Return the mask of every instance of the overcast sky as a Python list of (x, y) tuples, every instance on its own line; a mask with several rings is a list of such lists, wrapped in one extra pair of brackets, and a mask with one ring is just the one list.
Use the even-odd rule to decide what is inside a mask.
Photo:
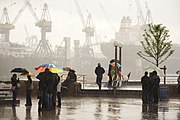
[[(88, 13), (91, 13), (93, 22), (95, 27), (97, 36), (102, 41), (108, 41), (115, 38), (115, 32), (119, 31), (120, 22), (123, 16), (131, 16), (133, 21), (133, 25), (137, 25), (137, 6), (134, 0), (78, 0), (79, 2), (80, 9), (86, 21)], [(53, 24), (51, 33), (47, 33), (47, 37), (52, 45), (60, 44), (64, 37), (71, 37), (72, 40), (82, 40), (82, 45), (84, 37), (82, 30), (82, 26), (81, 19), (78, 13), (74, 0), (30, 0), (33, 8), (39, 17), (40, 18), (42, 11), (43, 3), (47, 2), (51, 18)], [(179, 15), (180, 7), (180, 0), (139, 0), (145, 17), (147, 11), (145, 2), (147, 2), (152, 14), (153, 23), (161, 23), (165, 26), (170, 30), (170, 39), (175, 43), (180, 43), (180, 13)], [(32, 16), (27, 8), (26, 8), (22, 15), (15, 24), (15, 29), (11, 31), (10, 37), (10, 41), (22, 43), (25, 40), (26, 34), (24, 26), (27, 26), (28, 31), (29, 35), (37, 35), (40, 40), (40, 29), (35, 26), (35, 20)], [(8, 0), (0, 0), (0, 15), (2, 15), (3, 7), (7, 7), (9, 15), (10, 21), (12, 21), (24, 4), (23, 0)]]

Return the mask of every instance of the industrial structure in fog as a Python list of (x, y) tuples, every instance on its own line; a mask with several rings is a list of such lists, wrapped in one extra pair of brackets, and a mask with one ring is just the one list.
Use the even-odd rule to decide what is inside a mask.
[[(142, 35), (147, 24), (152, 23), (152, 19), (151, 12), (146, 3), (147, 12), (144, 18), (144, 16), (140, 5), (139, 0), (136, 0), (138, 22), (137, 26), (132, 24), (132, 20), (130, 16), (125, 16), (121, 19), (119, 31), (116, 31), (114, 37), (110, 42), (104, 42), (98, 43), (96, 36), (97, 32), (93, 23), (92, 17), (94, 15), (88, 12), (87, 18), (85, 20), (78, 0), (74, 0), (75, 5), (79, 15), (82, 25), (82, 31), (80, 31), (84, 33), (84, 40), (75, 40), (69, 36), (64, 37), (62, 43), (57, 43), (56, 47), (53, 49), (49, 41), (46, 36), (46, 34), (51, 32), (52, 27), (53, 19), (51, 21), (50, 13), (48, 9), (48, 5), (45, 3), (43, 7), (42, 13), (40, 17), (37, 15), (31, 4), (29, 0), (24, 0), (24, 4), (15, 17), (11, 23), (8, 14), (8, 9), (4, 8), (0, 23), (0, 63), (4, 69), (0, 69), (0, 77), (6, 78), (12, 68), (17, 67), (24, 67), (30, 70), (34, 70), (34, 67), (42, 63), (53, 63), (59, 66), (64, 67), (69, 66), (75, 69), (79, 73), (90, 75), (94, 75), (94, 69), (98, 62), (99, 62), (105, 67), (106, 71), (110, 60), (114, 58), (114, 50), (113, 41), (117, 40), (123, 43), (122, 54), (122, 72), (125, 74), (131, 72), (131, 79), (138, 79), (142, 75), (143, 69), (148, 64), (138, 57), (136, 53), (143, 48), (141, 46), (139, 43), (143, 39)], [(27, 7), (35, 20), (35, 25), (40, 28), (41, 37), (39, 41), (37, 36), (29, 36), (27, 28), (25, 27), (27, 38), (24, 44), (13, 43), (13, 40), (9, 40), (10, 32), (12, 29), (16, 30), (15, 25), (18, 20), (21, 16)], [(172, 56), (169, 61), (179, 61), (179, 56), (177, 52), (180, 48), (180, 45), (176, 45), (172, 48), (176, 50)], [(168, 61), (166, 64), (169, 70), (173, 72), (173, 64), (170, 65)], [(101, 53), (97, 52), (94, 48), (98, 46)], [(73, 40), (73, 51), (71, 44)], [(82, 46), (79, 44), (85, 41)], [(180, 63), (176, 63), (176, 65)]]

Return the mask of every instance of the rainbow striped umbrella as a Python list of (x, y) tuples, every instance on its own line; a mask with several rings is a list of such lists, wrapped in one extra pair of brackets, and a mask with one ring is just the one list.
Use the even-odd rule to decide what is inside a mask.
[(43, 64), (38, 67), (34, 69), (39, 72), (44, 72), (46, 68), (48, 68), (50, 72), (51, 71), (53, 73), (61, 73), (65, 71), (61, 68), (53, 64)]

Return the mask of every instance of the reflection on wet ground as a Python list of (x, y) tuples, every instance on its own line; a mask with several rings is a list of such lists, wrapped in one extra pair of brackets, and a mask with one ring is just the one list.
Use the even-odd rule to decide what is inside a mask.
[(150, 120), (148, 119), (155, 120), (179, 120), (180, 118), (180, 100), (176, 99), (171, 99), (168, 101), (160, 101), (158, 105), (142, 105), (141, 99), (123, 98), (100, 98), (85, 97), (83, 98), (63, 98), (62, 101), (62, 108), (56, 108), (55, 110), (38, 112), (37, 103), (37, 99), (33, 99), (33, 103), (32, 107), (27, 107), (23, 104), (25, 104), (25, 99), (21, 99), (20, 106), (15, 107), (7, 106), (0, 105), (0, 120)]

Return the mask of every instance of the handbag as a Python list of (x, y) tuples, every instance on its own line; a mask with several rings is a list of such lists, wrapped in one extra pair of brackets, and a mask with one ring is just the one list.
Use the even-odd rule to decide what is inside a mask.
[(19, 83), (17, 83), (17, 88), (20, 88), (21, 86), (21, 84)]

